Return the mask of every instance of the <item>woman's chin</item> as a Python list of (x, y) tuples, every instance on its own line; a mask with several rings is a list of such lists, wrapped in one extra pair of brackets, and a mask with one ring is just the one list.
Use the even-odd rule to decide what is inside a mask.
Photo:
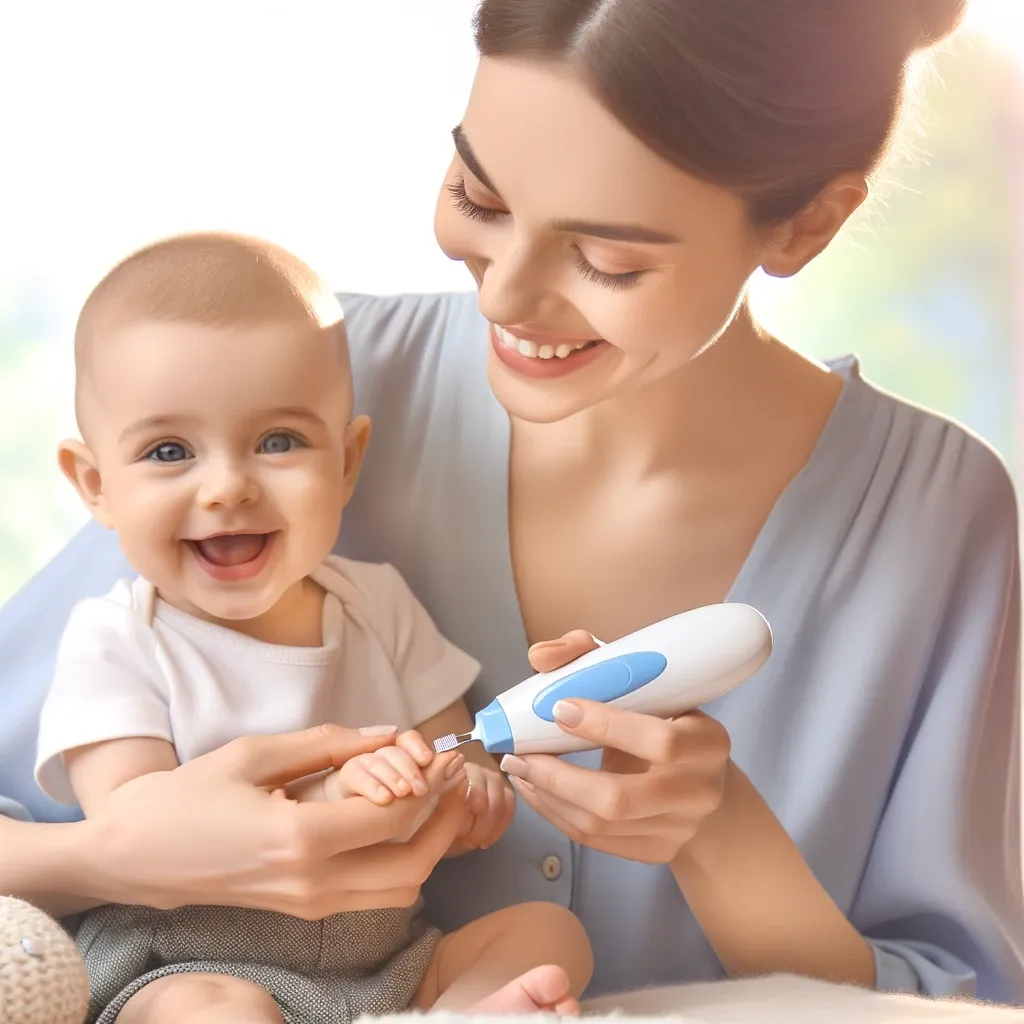
[(589, 372), (583, 367), (579, 372), (545, 378), (537, 378), (518, 373), (506, 365), (492, 349), (488, 354), (487, 367), (489, 384), (496, 398), (511, 417), (526, 422), (542, 424), (559, 422), (599, 404), (611, 396), (607, 375)]

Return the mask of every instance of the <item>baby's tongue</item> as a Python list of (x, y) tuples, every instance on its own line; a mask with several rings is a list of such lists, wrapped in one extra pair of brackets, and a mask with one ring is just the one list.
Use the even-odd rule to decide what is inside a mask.
[(204, 557), (211, 563), (221, 566), (231, 566), (246, 563), (256, 558), (261, 552), (266, 541), (266, 536), (261, 534), (251, 535), (224, 535), (212, 537), (197, 542), (197, 546)]

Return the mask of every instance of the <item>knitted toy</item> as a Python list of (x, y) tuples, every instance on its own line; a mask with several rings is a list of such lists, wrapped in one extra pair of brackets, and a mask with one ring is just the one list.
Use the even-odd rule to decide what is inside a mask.
[(85, 967), (74, 941), (56, 920), (27, 903), (10, 897), (0, 897), (0, 1024), (83, 1024), (88, 1009), (89, 985)]

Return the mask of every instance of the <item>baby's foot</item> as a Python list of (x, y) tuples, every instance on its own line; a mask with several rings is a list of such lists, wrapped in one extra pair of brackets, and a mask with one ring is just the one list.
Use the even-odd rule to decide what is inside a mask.
[(554, 1013), (562, 1015), (580, 1015), (579, 1002), (572, 996), (570, 979), (562, 967), (548, 965), (532, 969), (489, 996), (470, 1007), (464, 1012), (507, 1014), (538, 1012)]

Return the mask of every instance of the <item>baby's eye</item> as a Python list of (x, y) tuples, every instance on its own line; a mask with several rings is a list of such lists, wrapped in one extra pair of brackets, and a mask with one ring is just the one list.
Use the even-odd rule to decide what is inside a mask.
[(297, 447), (301, 446), (301, 442), (297, 438), (290, 434), (280, 432), (269, 435), (262, 440), (260, 446), (261, 453), (266, 454), (283, 454), (292, 450)]
[(155, 462), (172, 463), (186, 460), (192, 457), (188, 451), (182, 444), (175, 442), (163, 442), (148, 453), (147, 458)]

